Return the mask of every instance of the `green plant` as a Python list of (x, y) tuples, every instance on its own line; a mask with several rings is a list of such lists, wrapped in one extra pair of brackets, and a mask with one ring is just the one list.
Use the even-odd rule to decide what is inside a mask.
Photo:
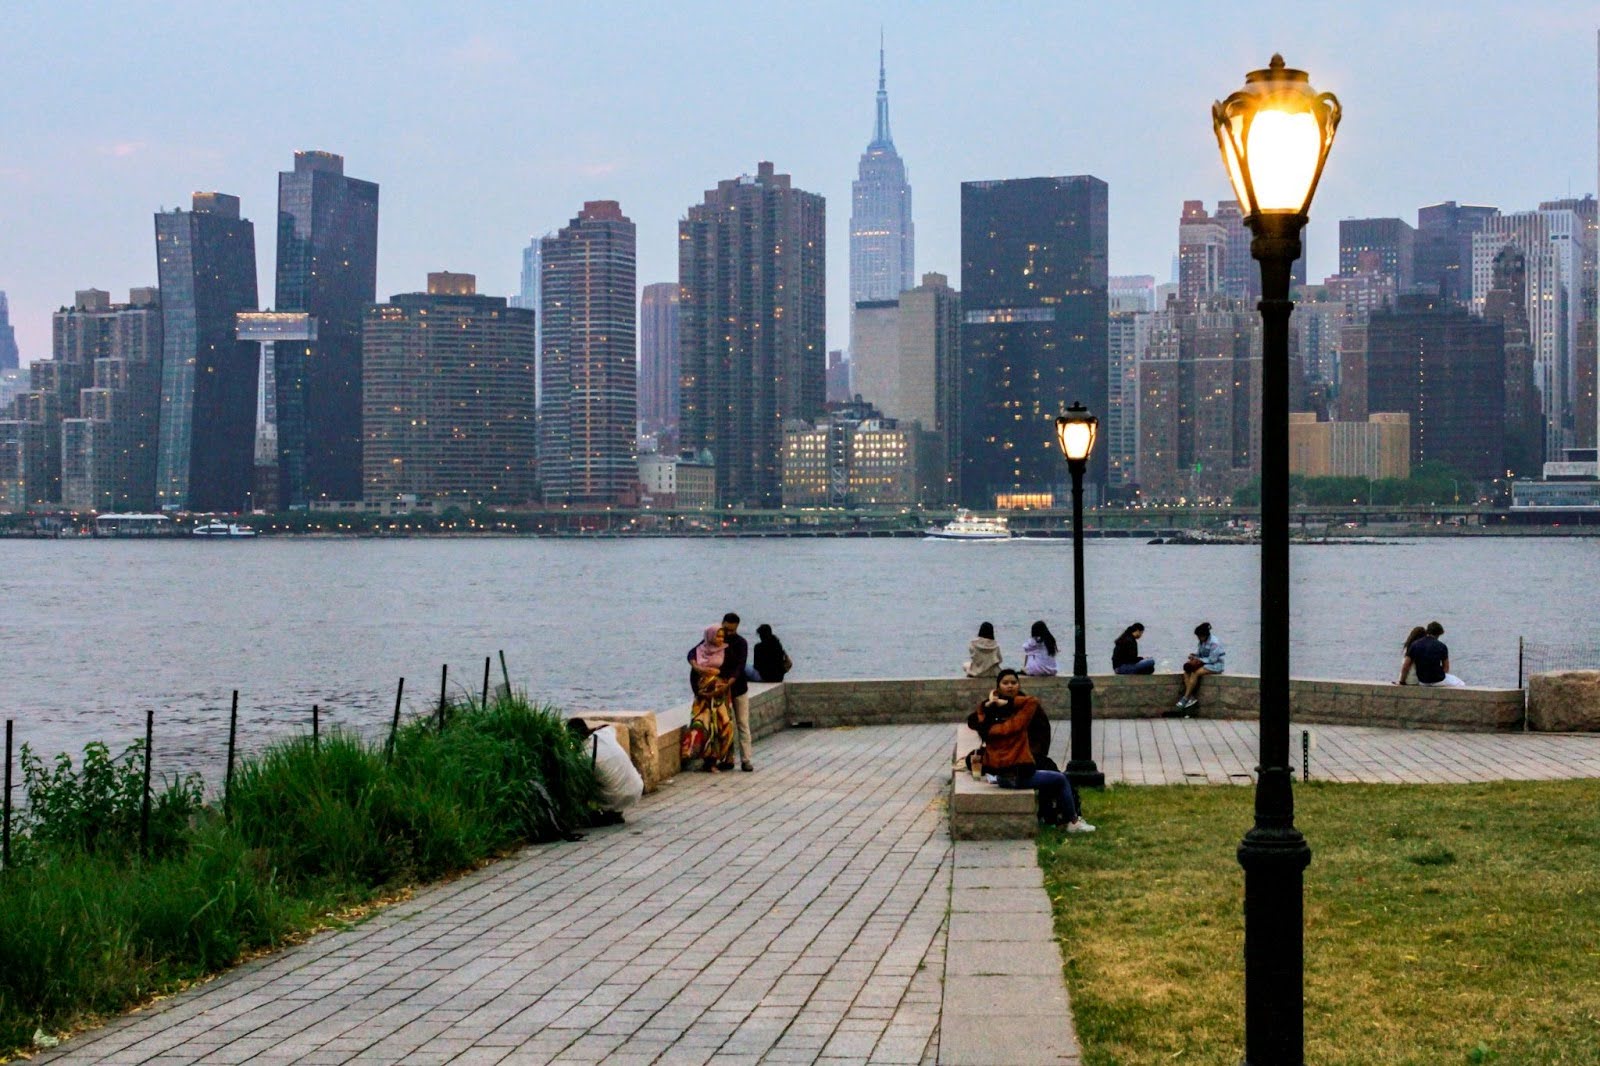
[[(27, 802), (19, 822), (19, 832), (30, 841), (26, 853), (34, 859), (57, 851), (131, 855), (139, 849), (144, 792), (145, 752), (143, 741), (136, 741), (114, 759), (105, 743), (87, 743), (77, 769), (68, 753), (59, 753), (51, 769), (25, 744), (20, 759)], [(183, 847), (184, 830), (203, 802), (203, 781), (196, 774), (167, 779), (159, 790), (152, 787), (150, 826), (150, 853), (159, 857)]]

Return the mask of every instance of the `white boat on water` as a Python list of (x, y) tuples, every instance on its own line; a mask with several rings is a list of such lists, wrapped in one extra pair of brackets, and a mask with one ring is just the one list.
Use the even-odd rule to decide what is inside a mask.
[(924, 531), (927, 538), (953, 540), (981, 540), (986, 541), (1010, 539), (1012, 535), (1006, 518), (1002, 516), (988, 517), (976, 515), (965, 509), (957, 510), (955, 518), (941, 527), (930, 527)]
[(258, 536), (257, 531), (252, 528), (236, 524), (217, 522), (210, 522), (195, 527), (192, 532), (194, 536), (202, 537), (229, 538), (249, 538)]

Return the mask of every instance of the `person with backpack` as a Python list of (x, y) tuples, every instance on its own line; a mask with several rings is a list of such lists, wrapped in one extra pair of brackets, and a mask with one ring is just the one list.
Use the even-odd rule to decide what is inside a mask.
[(770, 625), (763, 623), (757, 627), (758, 641), (752, 650), (752, 664), (756, 680), (764, 682), (781, 682), (786, 674), (792, 669), (792, 663), (781, 642), (774, 633)]

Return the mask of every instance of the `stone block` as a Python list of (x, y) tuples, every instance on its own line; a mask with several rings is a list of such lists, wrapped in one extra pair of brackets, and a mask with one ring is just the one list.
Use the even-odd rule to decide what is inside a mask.
[(1533, 675), (1528, 679), (1527, 702), (1527, 718), (1530, 729), (1552, 732), (1600, 732), (1600, 671), (1570, 670)]
[(657, 740), (657, 755), (658, 781), (664, 781), (675, 776), (681, 771), (680, 748), (682, 733), (682, 728), (674, 728), (660, 734)]
[(616, 725), (620, 738), (625, 741), (630, 759), (643, 780), (645, 793), (655, 792), (661, 779), (657, 717), (653, 712), (637, 711), (584, 711), (576, 715), (592, 726), (604, 723)]
[(953, 772), (950, 802), (950, 831), (953, 840), (975, 840), (1025, 839), (1034, 837), (1037, 831), (1037, 799), (1034, 791), (1002, 789), (991, 783), (974, 778), (964, 769)]

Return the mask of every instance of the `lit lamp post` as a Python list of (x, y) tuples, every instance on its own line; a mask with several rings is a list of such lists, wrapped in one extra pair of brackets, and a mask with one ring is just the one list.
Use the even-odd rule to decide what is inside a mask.
[(1301, 1066), (1304, 1062), (1303, 971), (1303, 872), (1310, 860), (1310, 848), (1294, 824), (1289, 742), (1289, 575), (1288, 321), (1294, 305), (1289, 298), (1292, 263), (1302, 254), (1300, 235), (1342, 112), (1335, 96), (1314, 91), (1305, 72), (1285, 67), (1281, 56), (1273, 55), (1269, 68), (1248, 73), (1244, 88), (1213, 106), (1214, 127), (1228, 173), (1253, 235), (1252, 256), (1259, 261), (1262, 281), (1263, 363), (1260, 594), (1260, 750), (1253, 825), (1237, 849), (1245, 888), (1245, 1066)]
[(1056, 422), (1058, 441), (1067, 462), (1072, 481), (1074, 597), (1074, 647), (1073, 674), (1068, 683), (1071, 718), (1069, 759), (1065, 771), (1070, 781), (1078, 787), (1104, 788), (1104, 777), (1092, 759), (1092, 680), (1087, 674), (1085, 639), (1084, 583), (1082, 515), (1083, 476), (1097, 436), (1097, 419), (1078, 400)]

